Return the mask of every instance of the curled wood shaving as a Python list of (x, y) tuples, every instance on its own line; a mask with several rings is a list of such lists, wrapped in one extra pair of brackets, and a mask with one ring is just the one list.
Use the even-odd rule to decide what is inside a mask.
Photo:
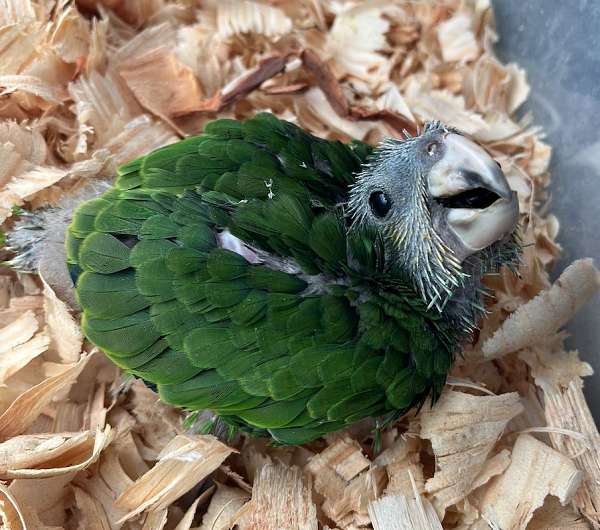
[(438, 517), (431, 503), (417, 494), (415, 498), (402, 495), (386, 496), (372, 502), (369, 506), (369, 513), (373, 526), (374, 530), (411, 530), (415, 529), (424, 530), (442, 530), (442, 526)]
[(572, 499), (583, 477), (583, 473), (577, 469), (571, 460), (529, 435), (523, 434), (517, 439), (511, 455), (511, 464), (503, 474), (492, 482), (483, 497), (480, 508), (485, 517), (499, 528), (507, 528), (524, 529), (532, 518), (535, 510), (542, 505), (547, 495), (554, 495), (564, 505)]
[(162, 530), (165, 526), (167, 522), (168, 511), (166, 507), (158, 511), (149, 512), (144, 519), (144, 523), (141, 530)]
[(72, 489), (75, 497), (75, 506), (80, 517), (79, 521), (82, 528), (93, 530), (111, 530), (111, 526), (101, 503), (94, 497), (81, 488), (72, 485)]
[[(398, 137), (405, 130), (412, 134), (416, 133), (416, 126), (414, 122), (392, 108), (370, 109), (355, 105), (351, 106), (332, 70), (313, 50), (308, 49), (303, 51), (301, 55), (304, 68), (310, 73), (325, 96), (330, 106), (340, 118), (346, 118), (352, 120), (380, 120), (390, 126)], [(406, 114), (410, 116), (410, 110), (405, 110)]]
[(67, 518), (66, 513), (68, 484), (74, 478), (75, 472), (53, 477), (37, 479), (30, 478), (13, 480), (8, 489), (16, 500), (24, 516), (27, 529), (59, 530), (64, 527)]
[(477, 136), (488, 127), (483, 117), (467, 108), (465, 100), (463, 96), (453, 94), (446, 90), (432, 90), (413, 80), (407, 87), (404, 96), (414, 115), (422, 121), (438, 120), (453, 126), (466, 133)]
[(11, 207), (16, 205), (19, 206), (23, 204), (24, 200), (62, 180), (68, 174), (64, 169), (49, 167), (39, 166), (12, 178), (0, 193), (0, 221), (4, 221), (11, 213)]
[(0, 439), (4, 440), (22, 433), (28, 426), (32, 424), (42, 411), (52, 400), (56, 394), (62, 391), (74, 382), (92, 356), (83, 356), (76, 364), (61, 366), (61, 372), (44, 380), (21, 394), (0, 417)]
[(25, 518), (22, 510), (14, 497), (3, 483), (0, 483), (0, 516), (4, 527), (8, 530), (25, 530), (27, 529)]
[(37, 333), (39, 326), (38, 322), (33, 311), (29, 310), (24, 313), (10, 324), (0, 329), (0, 383), (5, 383), (7, 379), (27, 365), (33, 359), (40, 355), (47, 350), (50, 340), (48, 336), (45, 332)]
[(548, 345), (539, 345), (538, 347), (532, 348), (528, 348), (520, 352), (519, 358), (524, 360), (528, 365), (537, 385), (544, 391), (548, 390), (551, 391), (556, 387), (567, 388), (570, 382), (581, 377), (592, 375), (593, 371), (590, 365), (580, 360), (577, 351), (566, 352), (559, 348)]
[(335, 472), (342, 480), (349, 481), (370, 465), (369, 460), (363, 455), (361, 446), (355, 441), (349, 438), (340, 438), (323, 451), (311, 458), (305, 469), (318, 480), (318, 476), (324, 468), (328, 468)]
[(135, 26), (140, 26), (159, 11), (165, 4), (164, 0), (78, 0), (82, 5), (89, 9), (94, 10), (102, 6), (110, 7), (125, 21)]
[(566, 386), (552, 385), (546, 384), (542, 387), (544, 392), (544, 410), (548, 426), (557, 430), (566, 429), (579, 433), (587, 440), (587, 447), (582, 448), (581, 443), (576, 439), (551, 432), (549, 436), (553, 447), (562, 453), (572, 458), (577, 466), (584, 474), (584, 482), (575, 495), (574, 503), (594, 526), (600, 526), (600, 435), (591, 413), (587, 405), (583, 392), (583, 382), (579, 377), (575, 377)]
[(108, 425), (103, 431), (57, 434), (45, 434), (17, 436), (0, 444), (0, 478), (4, 479), (25, 478), (44, 478), (81, 470), (86, 468), (96, 460), (101, 452), (112, 440), (111, 430)]
[(252, 492), (252, 498), (238, 525), (241, 530), (280, 530), (284, 529), (305, 530), (317, 530), (318, 526), (316, 514), (316, 508), (311, 498), (311, 481), (304, 476), (298, 467), (288, 467), (282, 464), (267, 464), (261, 468), (260, 472), (255, 481)]
[(58, 298), (50, 286), (43, 280), (44, 286), (44, 308), (46, 320), (48, 327), (48, 332), (51, 342), (51, 346), (56, 352), (61, 361), (68, 363), (78, 361), (81, 352), (83, 341), (83, 335), (79, 326), (69, 311), (65, 303)]
[(195, 516), (198, 505), (202, 497), (198, 497), (187, 510), (183, 518), (179, 522), (174, 530), (190, 530)]
[(443, 22), (437, 27), (437, 34), (440, 45), (443, 60), (448, 62), (457, 61), (470, 61), (479, 57), (480, 53), (479, 47), (471, 26), (472, 22), (472, 18), (468, 13), (462, 12), (457, 12), (454, 16)]
[(418, 493), (423, 493), (424, 489), (424, 475), (420, 460), (419, 449), (420, 451), (420, 442), (414, 437), (404, 437), (400, 436), (392, 445), (384, 451), (374, 460), (374, 464), (385, 467), (388, 477), (388, 483), (384, 493), (388, 496), (395, 495), (410, 495), (415, 488)]
[[(95, 473), (78, 474), (72, 485), (84, 491), (93, 501), (93, 511), (101, 514), (100, 521), (105, 520), (111, 529), (124, 526), (118, 521), (128, 512), (116, 506), (115, 501), (121, 493), (133, 483), (132, 479), (123, 468), (119, 452), (111, 443), (102, 453)], [(82, 495), (82, 502), (89, 505), (87, 497)]]
[(579, 515), (573, 510), (571, 506), (562, 506), (557, 498), (553, 496), (549, 496), (545, 501), (543, 506), (536, 511), (533, 517), (527, 526), (527, 530), (589, 530), (590, 527), (583, 517)]
[(436, 406), (431, 410), (423, 410), (420, 415), (421, 432), (419, 436), (430, 440), (436, 460), (436, 471), (433, 477), (426, 482), (425, 491), (429, 493), (438, 514), (442, 515), (447, 507), (460, 501), (476, 487), (476, 478), (484, 467), (488, 455), (509, 421), (523, 411), (518, 394), (512, 393), (495, 396), (475, 396), (453, 391), (445, 391)]
[(218, 35), (222, 38), (227, 38), (236, 35), (255, 33), (269, 37), (277, 37), (287, 33), (292, 29), (292, 22), (280, 8), (245, 0), (238, 1), (226, 0), (218, 2), (217, 9), (217, 21)]
[(130, 402), (132, 417), (132, 426), (136, 424), (136, 429), (141, 439), (138, 447), (143, 458), (149, 461), (157, 460), (164, 447), (177, 436), (183, 432), (181, 415), (178, 411), (161, 403), (156, 394), (146, 387), (142, 381), (137, 380), (132, 383), (130, 391)]
[(67, 98), (67, 94), (63, 87), (57, 87), (38, 77), (30, 75), (2, 75), (0, 78), (0, 87), (5, 87), (0, 95), (4, 96), (14, 92), (19, 91), (35, 95), (50, 103), (59, 104)]
[(309, 459), (304, 469), (313, 476), (315, 491), (325, 499), (321, 507), (326, 516), (341, 525), (358, 522), (367, 515), (367, 504), (381, 494), (385, 485), (385, 470), (380, 467), (370, 467), (371, 463), (362, 453), (361, 446), (351, 438), (344, 437), (336, 440), (323, 451)]
[[(157, 116), (169, 121), (173, 117), (193, 112), (199, 105), (202, 98), (201, 88), (191, 68), (181, 62), (174, 53), (164, 48), (158, 48), (120, 65), (119, 72), (142, 106)], [(160, 76), (156, 76), (157, 71), (161, 72)]]
[(145, 510), (156, 511), (164, 509), (215, 470), (234, 450), (226, 446), (211, 436), (199, 436), (179, 435), (168, 444), (158, 456), (158, 461), (156, 465), (124, 490), (115, 502), (117, 508), (129, 511), (120, 521), (125, 521)]
[[(388, 49), (388, 45), (385, 38), (385, 33), (390, 29), (390, 24), (385, 15), (391, 8), (391, 4), (381, 3), (369, 3), (360, 5), (348, 4), (336, 17), (330, 31), (327, 35), (326, 50), (329, 55), (334, 58), (341, 75), (345, 74), (353, 76), (372, 86), (376, 86), (389, 76), (390, 60), (380, 51)], [(361, 39), (356, 39), (359, 34)]]
[(301, 95), (302, 101), (297, 102), (298, 119), (302, 125), (312, 131), (318, 133), (323, 131), (323, 124), (342, 138), (354, 138), (364, 140), (367, 135), (373, 130), (379, 128), (377, 122), (373, 121), (359, 121), (353, 120), (351, 116), (345, 118), (336, 113), (329, 103), (323, 92), (316, 88), (311, 88), (305, 93)]
[(593, 265), (591, 259), (577, 260), (567, 268), (551, 288), (517, 309), (483, 345), (482, 350), (486, 358), (494, 358), (526, 347), (545, 342), (576, 313), (579, 309), (600, 287), (600, 273)]
[(217, 483), (217, 488), (211, 499), (208, 509), (202, 519), (202, 525), (199, 530), (228, 530), (234, 526), (239, 517), (238, 513), (250, 498), (249, 494), (238, 488), (225, 486)]

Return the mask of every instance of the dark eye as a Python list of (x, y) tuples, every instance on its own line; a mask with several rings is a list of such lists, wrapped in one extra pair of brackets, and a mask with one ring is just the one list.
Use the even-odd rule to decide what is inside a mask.
[(375, 216), (381, 218), (385, 217), (391, 208), (392, 202), (388, 195), (381, 191), (376, 191), (371, 194), (369, 198), (369, 204), (372, 211)]
[(429, 156), (434, 156), (438, 151), (440, 146), (438, 142), (434, 141), (433, 141), (428, 144), (427, 145), (426, 149)]

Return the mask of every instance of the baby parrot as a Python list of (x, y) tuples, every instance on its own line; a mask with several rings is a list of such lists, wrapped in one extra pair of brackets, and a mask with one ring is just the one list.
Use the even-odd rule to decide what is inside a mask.
[(211, 410), (230, 426), (286, 444), (302, 444), (369, 416), (387, 420), (440, 395), (453, 359), (478, 325), (484, 311), (482, 276), (519, 262), (518, 201), (498, 164), (478, 144), (439, 122), (428, 123), (417, 136), (387, 140), (375, 148), (359, 142), (345, 143), (320, 139), (294, 125), (265, 112), (245, 121), (222, 119), (208, 123), (203, 134), (169, 145), (120, 167), (114, 186), (78, 207), (66, 234), (67, 261), (81, 311), (84, 335), (122, 369), (155, 385), (162, 401), (192, 411)]

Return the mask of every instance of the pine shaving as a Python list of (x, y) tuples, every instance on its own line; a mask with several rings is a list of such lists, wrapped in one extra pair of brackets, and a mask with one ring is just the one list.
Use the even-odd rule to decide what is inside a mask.
[(16, 399), (0, 417), (0, 439), (5, 440), (22, 433), (27, 427), (33, 423), (47, 405), (51, 402), (55, 395), (73, 383), (81, 372), (89, 360), (91, 356), (84, 356), (75, 364), (62, 368), (60, 373), (50, 377), (38, 384), (27, 390)]
[(50, 340), (48, 336), (45, 332), (36, 333), (39, 328), (39, 324), (32, 310), (28, 310), (13, 322), (0, 330), (0, 383), (5, 383), (8, 378), (26, 366), (29, 362), (37, 357), (47, 350)]
[(401, 495), (407, 496), (411, 494), (414, 486), (419, 494), (423, 493), (424, 489), (424, 474), (420, 460), (419, 449), (420, 451), (420, 444), (418, 439), (414, 437), (401, 437), (396, 439), (392, 446), (386, 449), (375, 459), (374, 464), (385, 467), (388, 477), (388, 483), (384, 492), (386, 496)]
[(24, 530), (28, 527), (23, 513), (17, 502), (17, 501), (4, 484), (0, 482), (0, 514), (4, 527), (8, 530)]
[(179, 522), (175, 528), (175, 530), (190, 530), (194, 519), (199, 502), (202, 499), (199, 496), (192, 504)]
[(111, 427), (107, 426), (104, 431), (57, 434), (24, 435), (11, 438), (0, 445), (0, 477), (4, 479), (25, 478), (45, 478), (84, 469), (90, 465), (97, 459), (101, 452), (110, 442), (112, 438)]
[(78, 324), (75, 320), (64, 302), (58, 298), (50, 286), (44, 281), (44, 309), (51, 343), (50, 347), (54, 349), (61, 360), (67, 363), (72, 362), (76, 362), (79, 358), (83, 344), (83, 335)]
[(170, 504), (215, 470), (234, 450), (226, 446), (211, 436), (201, 436), (179, 435), (168, 444), (158, 456), (158, 461), (156, 465), (122, 492), (115, 502), (116, 507), (129, 511), (120, 521), (126, 520), (145, 510), (155, 511), (165, 509)]
[(369, 507), (369, 512), (374, 530), (411, 530), (415, 529), (424, 530), (442, 530), (443, 528), (437, 515), (431, 503), (418, 495), (414, 498), (401, 495), (383, 497), (373, 502)]
[[(121, 65), (119, 72), (142, 106), (154, 114), (166, 120), (178, 115), (188, 114), (197, 108), (202, 97), (201, 88), (191, 68), (180, 62), (174, 54), (166, 49), (158, 48)], [(156, 72), (161, 71), (161, 76), (157, 78)]]
[(528, 530), (587, 530), (590, 528), (588, 523), (569, 506), (562, 506), (559, 500), (552, 496), (548, 496), (544, 505), (535, 512), (533, 517), (527, 526)]
[(238, 513), (249, 499), (248, 494), (239, 488), (234, 488), (222, 485), (217, 483), (217, 488), (211, 499), (211, 501), (207, 511), (202, 519), (202, 525), (199, 530), (227, 530), (235, 525), (237, 519), (239, 518)]
[(523, 411), (518, 394), (513, 393), (496, 396), (474, 396), (453, 391), (446, 391), (434, 408), (429, 411), (423, 411), (420, 416), (421, 437), (430, 440), (436, 460), (436, 474), (426, 482), (425, 489), (431, 496), (434, 505), (439, 514), (443, 515), (447, 507), (460, 501), (476, 486), (475, 480), (483, 468), (490, 452), (509, 421)]
[(591, 259), (576, 261), (567, 268), (550, 289), (540, 294), (526, 304), (518, 308), (503, 324), (483, 345), (483, 353), (486, 358), (493, 358), (533, 345), (544, 342), (571, 319), (574, 315), (600, 287), (600, 272), (594, 267)]
[(564, 505), (572, 500), (583, 477), (583, 472), (577, 469), (571, 460), (529, 435), (523, 434), (517, 439), (512, 452), (510, 465), (507, 469), (486, 491), (481, 503), (481, 510), (485, 517), (499, 528), (525, 528), (533, 516), (535, 510), (542, 505), (547, 495), (554, 495)]
[(72, 485), (72, 489), (75, 497), (75, 505), (80, 516), (80, 523), (83, 528), (87, 528), (91, 530), (110, 530), (111, 526), (104, 511), (100, 502), (95, 498), (90, 495), (83, 489)]
[(296, 467), (288, 467), (282, 464), (268, 464), (262, 467), (254, 483), (251, 501), (247, 511), (243, 512), (242, 517), (238, 522), (239, 530), (280, 530), (284, 529), (311, 530), (317, 530), (316, 508), (311, 498), (311, 481), (303, 476), (301, 470)]
[(441, 49), (442, 57), (446, 62), (457, 61), (462, 61), (466, 62), (478, 58), (479, 54), (479, 47), (471, 27), (472, 19), (468, 14), (459, 12), (454, 16), (438, 26), (437, 34)]
[(217, 16), (218, 35), (222, 38), (227, 38), (237, 35), (254, 33), (271, 37), (277, 37), (288, 33), (292, 28), (292, 22), (281, 9), (271, 6), (245, 0), (238, 1), (226, 0), (218, 3)]

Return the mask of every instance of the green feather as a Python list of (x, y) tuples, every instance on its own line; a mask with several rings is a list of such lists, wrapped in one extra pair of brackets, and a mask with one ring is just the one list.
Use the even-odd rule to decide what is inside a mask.
[(109, 234), (99, 233), (96, 232), (89, 235), (82, 243), (79, 250), (79, 264), (84, 270), (106, 274), (118, 272), (130, 267), (129, 261), (130, 249), (115, 237)]
[(308, 400), (305, 396), (298, 399), (280, 401), (272, 402), (269, 404), (239, 413), (239, 417), (243, 420), (251, 424), (261, 428), (276, 428), (283, 427), (292, 421), (304, 411)]
[(131, 373), (146, 380), (150, 380), (160, 385), (167, 384), (179, 384), (186, 381), (201, 371), (201, 370), (190, 363), (186, 355), (182, 352), (168, 348), (160, 354), (139, 367), (130, 370)]
[(212, 279), (224, 281), (237, 279), (245, 275), (248, 269), (249, 264), (243, 257), (229, 250), (221, 249), (216, 249), (209, 254), (207, 261), (208, 271)]
[(147, 311), (140, 311), (134, 314), (118, 318), (113, 318), (109, 320), (97, 319), (84, 314), (82, 321), (82, 328), (87, 338), (110, 355), (116, 357), (127, 357), (141, 352), (161, 338), (160, 334), (153, 324)]
[(234, 354), (237, 348), (232, 340), (230, 330), (214, 326), (197, 327), (197, 328), (188, 333), (184, 341), (184, 348), (191, 362), (196, 366), (202, 368), (213, 368), (218, 366), (230, 356)]
[(118, 318), (135, 313), (149, 306), (150, 302), (138, 290), (133, 271), (128, 270), (108, 275), (86, 272), (80, 275), (77, 282), (77, 298), (80, 305), (84, 308), (86, 313), (96, 318)]

